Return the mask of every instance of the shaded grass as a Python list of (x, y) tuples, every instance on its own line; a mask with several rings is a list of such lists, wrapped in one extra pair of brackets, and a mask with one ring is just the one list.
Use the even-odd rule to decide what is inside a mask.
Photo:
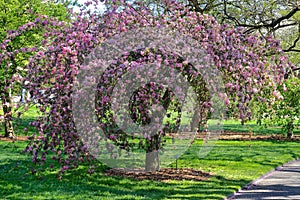
[[(56, 172), (46, 172), (41, 179), (37, 176), (30, 173), (30, 158), (19, 153), (25, 146), (27, 142), (0, 142), (0, 198), (3, 199), (221, 199), (272, 169), (290, 160), (298, 158), (300, 154), (299, 143), (295, 142), (259, 141), (218, 141), (213, 149), (206, 157), (199, 159), (197, 155), (202, 145), (202, 141), (196, 140), (195, 142), (182, 157), (178, 159), (178, 167), (187, 167), (212, 172), (215, 176), (210, 180), (201, 182), (189, 181), (172, 181), (165, 183), (150, 181), (139, 181), (118, 177), (103, 177), (101, 168), (97, 169), (95, 174), (87, 175), (87, 166), (82, 166), (78, 169), (66, 174), (61, 182), (57, 178)], [(175, 168), (175, 162), (170, 165)]]

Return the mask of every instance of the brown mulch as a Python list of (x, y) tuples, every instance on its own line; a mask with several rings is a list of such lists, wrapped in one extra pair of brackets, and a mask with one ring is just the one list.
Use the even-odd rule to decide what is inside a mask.
[[(286, 139), (287, 138), (280, 134), (262, 135), (256, 135), (245, 132), (234, 132), (226, 131), (218, 137), (218, 139), (225, 140), (247, 140), (245, 141), (252, 140), (276, 140), (285, 141)], [(17, 136), (13, 139), (5, 137), (0, 135), (0, 141), (24, 141), (28, 140), (28, 136)], [(205, 138), (206, 134), (204, 133), (199, 133), (201, 134), (197, 134), (196, 137), (197, 139), (201, 139)], [(292, 141), (300, 141), (300, 135), (294, 135), (294, 138), (293, 136)]]
[[(241, 140), (245, 141), (258, 140), (271, 140), (286, 141), (287, 139), (286, 137), (281, 134), (262, 135), (257, 135), (245, 132), (241, 133), (237, 132), (231, 132), (227, 131), (218, 137), (220, 138), (218, 139), (225, 140)], [(291, 141), (300, 141), (300, 135), (294, 135)]]
[(115, 168), (117, 169), (113, 169), (107, 170), (104, 174), (104, 175), (109, 176), (119, 176), (128, 178), (132, 178), (138, 180), (153, 180), (163, 182), (167, 182), (171, 180), (188, 180), (199, 181), (203, 181), (207, 180), (212, 177), (212, 174), (207, 172), (186, 168), (179, 169), (171, 168), (163, 168), (158, 171), (150, 172), (145, 171), (141, 169), (130, 170), (121, 168)]
[(10, 138), (2, 136), (0, 136), (0, 141), (7, 141), (11, 142), (16, 141), (27, 141), (28, 140), (28, 136), (17, 136), (14, 138)]
[[(220, 140), (239, 140), (243, 141), (260, 140), (270, 140), (287, 141), (287, 139), (284, 135), (280, 134), (260, 135), (253, 134), (248, 132), (239, 132), (225, 131), (217, 137)], [(206, 132), (199, 132), (201, 133), (197, 133), (195, 136), (196, 139), (202, 139), (206, 138)], [(288, 141), (300, 141), (300, 135), (294, 135), (292, 139)], [(172, 134), (167, 134), (168, 137), (176, 137), (174, 138), (180, 137), (180, 135), (176, 133), (170, 133)], [(180, 133), (183, 134), (185, 133)]]

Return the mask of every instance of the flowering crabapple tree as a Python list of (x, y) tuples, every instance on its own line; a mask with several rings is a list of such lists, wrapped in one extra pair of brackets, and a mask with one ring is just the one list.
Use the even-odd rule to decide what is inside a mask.
[[(225, 87), (225, 93), (219, 95), (224, 97), (227, 106), (235, 109), (240, 119), (245, 120), (251, 118), (250, 102), (256, 98), (264, 99), (264, 88), (272, 88), (281, 82), (286, 69), (289, 63), (282, 51), (278, 42), (270, 37), (267, 44), (260, 36), (243, 34), (242, 29), (236, 29), (227, 25), (222, 26), (212, 17), (191, 11), (175, 1), (165, 1), (166, 13), (158, 16), (140, 2), (134, 2), (128, 3), (121, 1), (111, 6), (102, 14), (83, 8), (79, 14), (74, 15), (70, 24), (66, 24), (45, 33), (45, 48), (32, 57), (28, 65), (28, 80), (31, 84), (27, 87), (39, 101), (38, 105), (44, 116), (31, 124), (38, 129), (39, 133), (38, 137), (33, 137), (30, 143), (24, 151), (33, 155), (32, 161), (37, 164), (45, 164), (47, 155), (51, 152), (52, 158), (62, 165), (59, 174), (69, 169), (76, 167), (82, 162), (86, 161), (90, 163), (89, 173), (93, 172), (96, 157), (90, 152), (78, 134), (72, 111), (72, 89), (76, 81), (76, 77), (83, 65), (85, 59), (93, 49), (113, 36), (142, 27), (159, 28), (163, 27), (168, 29), (174, 30), (187, 37), (191, 37), (200, 44), (207, 53), (208, 57), (213, 60), (214, 66), (222, 73), (222, 77)], [(95, 111), (98, 122), (105, 131), (106, 137), (97, 139), (112, 142), (128, 152), (135, 148), (142, 149), (147, 152), (156, 151), (163, 147), (165, 132), (163, 131), (153, 136), (142, 138), (137, 141), (128, 134), (124, 134), (124, 130), (119, 130), (113, 118), (110, 92), (118, 79), (130, 68), (134, 68), (144, 63), (162, 63), (174, 68), (184, 75), (198, 94), (197, 101), (204, 118), (200, 121), (205, 121), (212, 105), (205, 83), (200, 74), (194, 73), (192, 64), (187, 62), (179, 55), (175, 55), (165, 49), (132, 49), (123, 53), (102, 75), (99, 79), (95, 104)], [(150, 82), (134, 92), (129, 105), (131, 117), (136, 124), (149, 124), (148, 111), (153, 104), (160, 103), (167, 110), (166, 115), (177, 112), (177, 119), (181, 116), (178, 101), (170, 89), (158, 84)], [(159, 160), (155, 156), (146, 162), (153, 163), (147, 170), (159, 170)], [(276, 62), (271, 62), (267, 54), (276, 54)], [(86, 2), (86, 6), (97, 5), (98, 1)], [(50, 95), (54, 96), (51, 100)]]

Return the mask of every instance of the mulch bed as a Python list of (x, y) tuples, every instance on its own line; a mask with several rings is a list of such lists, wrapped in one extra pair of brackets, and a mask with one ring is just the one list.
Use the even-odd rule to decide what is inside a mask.
[[(218, 137), (220, 138), (218, 139), (225, 140), (240, 140), (244, 141), (259, 140), (261, 141), (266, 140), (274, 140), (283, 141), (287, 141), (287, 138), (284, 136), (280, 134), (262, 135), (256, 135), (245, 132), (244, 133), (232, 132), (227, 131)], [(300, 135), (294, 135), (294, 137), (289, 141), (300, 141)]]
[(205, 172), (203, 171), (186, 168), (179, 169), (171, 168), (163, 168), (158, 171), (152, 172), (148, 172), (141, 169), (129, 170), (130, 169), (116, 168), (115, 169), (111, 169), (106, 171), (103, 175), (110, 176), (117, 176), (136, 179), (137, 180), (153, 180), (163, 182), (167, 182), (171, 180), (188, 180), (199, 181), (203, 181), (207, 180), (213, 176), (211, 173)]
[(0, 141), (7, 141), (11, 142), (16, 141), (27, 141), (28, 140), (28, 136), (16, 136), (16, 137), (12, 139), (13, 138), (9, 138), (2, 136), (0, 136)]
[[(280, 134), (260, 135), (252, 134), (248, 132), (239, 132), (225, 131), (217, 137), (220, 140), (235, 140), (244, 141), (259, 140), (261, 141), (266, 140), (270, 140), (287, 141), (287, 139), (284, 135)], [(206, 138), (206, 132), (199, 132), (201, 133), (197, 133), (195, 136), (196, 139), (202, 139)], [(294, 137), (290, 140), (288, 141), (300, 141), (300, 135), (294, 135)], [(181, 135), (172, 133), (171, 134), (167, 134), (167, 136), (172, 138), (173, 137), (177, 138)]]
[[(240, 140), (244, 141), (257, 140), (274, 140), (285, 141), (287, 140), (286, 137), (280, 134), (264, 135), (256, 135), (245, 132), (235, 132), (225, 131), (223, 134), (218, 137), (218, 139), (225, 140)], [(24, 141), (28, 140), (28, 136), (17, 136), (13, 139), (4, 137), (5, 136), (0, 136), (0, 141)], [(201, 134), (197, 134), (196, 137), (198, 139), (202, 139), (206, 137), (205, 133), (199, 133)], [(294, 137), (290, 140), (295, 141), (300, 141), (300, 135), (294, 135)]]

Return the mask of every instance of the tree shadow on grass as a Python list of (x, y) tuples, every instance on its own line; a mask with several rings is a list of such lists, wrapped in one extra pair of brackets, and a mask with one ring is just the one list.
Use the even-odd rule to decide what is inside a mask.
[(137, 181), (132, 179), (128, 179), (120, 177), (108, 177), (104, 176), (100, 173), (89, 175), (86, 173), (88, 169), (77, 169), (75, 174), (71, 173), (66, 174), (60, 182), (55, 173), (44, 175), (41, 179), (28, 173), (28, 167), (32, 163), (24, 158), (19, 160), (11, 159), (6, 160), (0, 164), (0, 196), (9, 199), (96, 199), (181, 199), (222, 199), (235, 190), (237, 185), (241, 186), (246, 184), (249, 180), (229, 180), (222, 177), (215, 177), (210, 180), (204, 182), (188, 181), (172, 181), (167, 183), (151, 181)]

